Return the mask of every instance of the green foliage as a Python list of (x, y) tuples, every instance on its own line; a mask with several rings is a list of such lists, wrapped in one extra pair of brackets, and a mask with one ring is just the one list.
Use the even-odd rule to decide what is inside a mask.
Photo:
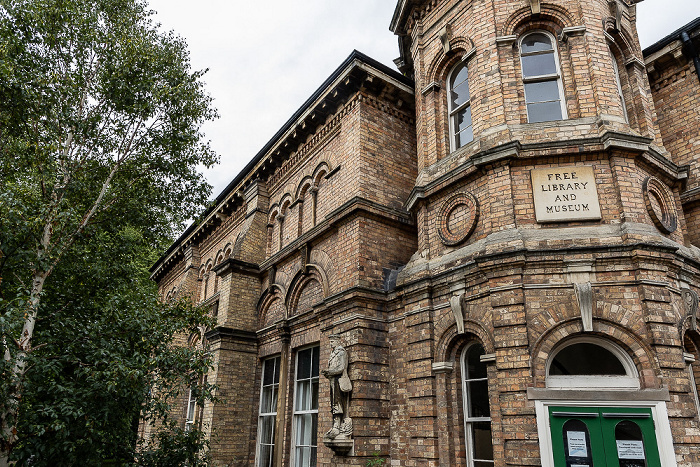
[(373, 457), (366, 462), (366, 466), (369, 467), (375, 467), (384, 465), (385, 459), (381, 457), (379, 452), (373, 452)]
[[(207, 447), (200, 431), (181, 432), (170, 419), (173, 401), (210, 367), (208, 354), (174, 345), (175, 336), (198, 332), (213, 324), (204, 311), (186, 301), (162, 305), (147, 270), (187, 220), (197, 216), (211, 191), (197, 167), (215, 164), (216, 157), (202, 138), (200, 124), (216, 116), (201, 81), (203, 72), (191, 71), (185, 42), (172, 33), (162, 33), (152, 21), (144, 0), (1, 0), (0, 5), (0, 349), (0, 422), (16, 430), (17, 440), (12, 442), (12, 459), (35, 466), (130, 464), (136, 460), (143, 465), (199, 465), (207, 460), (198, 453)], [(145, 447), (137, 460), (136, 428), (141, 417), (162, 427), (154, 443)], [(22, 328), (36, 317), (36, 327), (27, 347), (22, 345)], [(199, 386), (200, 403), (211, 397), (211, 387)]]

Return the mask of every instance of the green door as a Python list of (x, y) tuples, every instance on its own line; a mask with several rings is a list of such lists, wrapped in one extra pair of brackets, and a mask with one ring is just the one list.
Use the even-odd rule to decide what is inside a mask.
[(651, 409), (647, 408), (613, 407), (549, 407), (549, 413), (553, 455), (555, 467), (660, 467), (660, 459)]

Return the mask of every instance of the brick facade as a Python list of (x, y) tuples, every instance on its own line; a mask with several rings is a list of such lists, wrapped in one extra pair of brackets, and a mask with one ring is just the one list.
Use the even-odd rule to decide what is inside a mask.
[[(642, 54), (635, 31), (636, 4), (622, 1), (400, 0), (390, 27), (401, 39), (400, 74), (354, 51), (217, 199), (201, 224), (189, 228), (152, 269), (164, 299), (185, 295), (212, 308), (218, 322), (196, 345), (208, 345), (217, 363), (207, 380), (218, 385), (222, 402), (201, 408), (197, 418), (211, 435), (212, 455), (222, 465), (262, 465), (258, 449), (262, 367), (265, 359), (280, 358), (279, 387), (276, 409), (273, 466), (292, 465), (301, 458), (297, 376), (300, 352), (319, 346), (319, 371), (327, 367), (331, 351), (328, 337), (338, 334), (349, 358), (351, 435), (344, 445), (325, 435), (333, 424), (329, 379), (318, 377), (317, 435), (311, 441), (318, 465), (364, 465), (380, 457), (392, 466), (483, 465), (524, 465), (560, 465), (549, 421), (558, 405), (577, 411), (593, 407), (609, 418), (615, 410), (647, 410), (654, 421), (656, 441), (644, 438), (646, 456), (659, 456), (661, 466), (695, 466), (700, 458), (700, 424), (695, 381), (700, 381), (700, 335), (697, 330), (697, 290), (700, 285), (700, 251), (695, 245), (700, 212), (697, 179), (700, 89), (688, 43), (671, 36)], [(538, 221), (538, 209), (533, 171), (563, 169), (572, 177), (590, 170), (601, 218), (583, 220), (575, 215), (559, 222)], [(529, 123), (534, 86), (525, 90), (521, 41), (537, 31), (550, 44), (538, 57), (556, 57), (556, 71), (537, 82), (557, 84), (563, 119)], [(453, 150), (446, 79), (460, 62), (468, 68), (473, 141)], [(559, 377), (553, 367), (569, 344), (619, 361), (623, 373)], [(691, 22), (685, 30), (696, 45), (700, 26)], [(569, 209), (584, 209), (580, 197)]]

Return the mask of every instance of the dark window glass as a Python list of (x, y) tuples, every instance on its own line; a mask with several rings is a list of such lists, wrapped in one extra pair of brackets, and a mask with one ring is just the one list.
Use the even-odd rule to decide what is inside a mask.
[(610, 351), (598, 345), (590, 343), (577, 343), (566, 347), (557, 353), (550, 366), (549, 375), (601, 375), (624, 376), (627, 374), (624, 367), (617, 357)]
[(553, 53), (548, 53), (544, 54), (541, 54), (522, 57), (523, 75), (525, 78), (540, 76), (553, 75), (557, 73), (556, 64)]
[(526, 54), (534, 52), (540, 52), (549, 50), (553, 50), (551, 40), (546, 34), (540, 33), (534, 33), (527, 36), (522, 42), (521, 49), (522, 47), (522, 53)]
[(528, 115), (528, 121), (532, 123), (557, 120), (561, 120), (562, 118), (560, 102), (557, 101), (553, 102), (530, 104), (527, 105)]

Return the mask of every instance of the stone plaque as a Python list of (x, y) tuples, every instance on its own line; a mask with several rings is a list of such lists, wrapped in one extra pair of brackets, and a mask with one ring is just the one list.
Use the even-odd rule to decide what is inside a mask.
[(571, 166), (569, 167), (558, 167), (543, 169), (532, 169), (531, 174), (535, 208), (536, 221), (541, 223), (586, 220), (601, 220), (601, 215), (599, 202), (593, 169), (591, 166)]

